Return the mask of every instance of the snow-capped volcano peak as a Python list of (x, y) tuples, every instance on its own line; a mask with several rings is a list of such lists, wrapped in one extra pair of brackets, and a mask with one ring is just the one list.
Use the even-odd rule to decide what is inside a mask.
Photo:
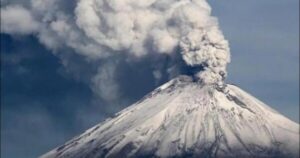
[(74, 139), (42, 156), (42, 158), (62, 157), (66, 158), (81, 158), (86, 157), (90, 158), (109, 157), (115, 158), (124, 157), (238, 157), (298, 157), (299, 153), (299, 125), (286, 118), (257, 99), (235, 86), (227, 84), (215, 85), (204, 85), (188, 76), (181, 76), (166, 83), (147, 95), (139, 101), (118, 113), (113, 117), (90, 129)]

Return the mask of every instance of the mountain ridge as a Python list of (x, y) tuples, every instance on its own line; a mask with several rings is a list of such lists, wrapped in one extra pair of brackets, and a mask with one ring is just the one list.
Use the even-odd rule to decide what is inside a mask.
[(40, 158), (65, 157), (79, 158), (88, 157), (92, 158), (107, 157), (221, 157), (299, 157), (299, 124), (296, 123), (283, 116), (254, 97), (240, 89), (236, 86), (227, 84), (211, 85), (206, 85), (188, 76), (180, 76), (157, 88), (137, 102), (121, 111), (114, 116), (93, 127), (74, 139), (42, 156)]

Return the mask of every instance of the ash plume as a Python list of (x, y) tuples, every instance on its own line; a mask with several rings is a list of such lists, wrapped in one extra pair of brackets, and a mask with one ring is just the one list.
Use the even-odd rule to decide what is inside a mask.
[[(230, 61), (230, 53), (228, 44), (219, 28), (217, 19), (211, 15), (211, 9), (206, 0), (81, 0), (69, 2), (54, 0), (31, 0), (30, 2), (18, 1), (19, 0), (7, 1), (3, 0), (1, 8), (1, 32), (11, 34), (32, 34), (37, 36), (41, 43), (53, 51), (53, 53), (62, 59), (64, 65), (75, 65), (66, 63), (75, 62), (65, 58), (64, 50), (74, 53), (74, 55), (83, 57), (84, 61), (94, 66), (98, 67), (89, 78), (88, 82), (99, 97), (108, 98), (107, 100), (115, 100), (120, 94), (113, 96), (109, 92), (113, 93), (118, 91), (120, 82), (117, 80), (119, 63), (131, 65), (139, 64), (145, 61), (151, 69), (150, 71), (154, 80), (162, 80), (162, 78), (171, 78), (182, 73), (183, 67), (190, 67), (197, 71), (192, 74), (206, 84), (211, 84), (222, 82), (226, 76), (226, 66)], [(109, 90), (104, 90), (103, 88), (106, 83), (113, 88)], [(106, 61), (100, 64), (97, 66), (100, 61)]]

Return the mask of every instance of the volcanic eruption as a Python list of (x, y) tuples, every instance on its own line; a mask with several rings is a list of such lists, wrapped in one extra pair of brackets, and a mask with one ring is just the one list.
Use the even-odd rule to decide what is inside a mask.
[[(217, 19), (211, 15), (211, 8), (205, 0), (78, 0), (75, 9), (69, 13), (63, 10), (58, 4), (64, 2), (51, 1), (44, 6), (36, 0), (30, 5), (32, 12), (21, 6), (13, 6), (3, 9), (4, 24), (3, 31), (9, 33), (14, 31), (7, 24), (13, 24), (19, 22), (5, 19), (6, 15), (17, 9), (20, 13), (24, 13), (30, 21), (34, 22), (35, 26), (22, 31), (37, 34), (40, 41), (52, 50), (57, 50), (66, 48), (71, 49), (78, 55), (85, 57), (87, 62), (96, 63), (118, 57), (129, 63), (141, 60), (148, 57), (153, 58), (167, 56), (171, 64), (154, 70), (157, 78), (163, 73), (168, 73), (170, 80), (154, 90), (137, 102), (108, 119), (62, 145), (41, 156), (43, 158), (96, 158), (109, 157), (113, 158), (134, 157), (249, 157), (299, 157), (299, 125), (280, 114), (254, 97), (234, 85), (224, 83), (227, 75), (226, 67), (230, 60), (230, 52), (229, 45), (219, 28)], [(96, 74), (89, 83), (93, 83), (91, 87), (100, 89), (106, 86), (102, 80), (115, 75), (113, 62), (106, 64), (102, 64)], [(101, 66), (109, 69), (109, 75), (102, 77), (103, 70)], [(105, 91), (99, 91), (101, 97), (106, 96)], [(159, 64), (164, 61), (160, 60), (153, 65)], [(60, 54), (55, 54), (61, 57), (66, 57)], [(111, 96), (110, 100), (117, 99)], [(117, 88), (111, 92), (117, 92)], [(65, 60), (64, 64), (69, 65)], [(52, 7), (44, 7), (48, 5)]]

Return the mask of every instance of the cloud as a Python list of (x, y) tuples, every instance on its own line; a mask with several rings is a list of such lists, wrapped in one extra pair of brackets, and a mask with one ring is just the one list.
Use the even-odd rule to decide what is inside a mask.
[[(12, 3), (7, 2), (2, 7), (4, 28), (2, 32), (14, 34), (28, 34), (33, 33), (39, 38), (40, 42), (53, 51), (55, 55), (62, 58), (66, 55), (61, 55), (67, 49), (76, 54), (83, 57), (88, 64), (93, 65), (98, 65), (94, 75), (90, 76), (90, 86), (97, 95), (108, 100), (113, 100), (113, 95), (107, 95), (113, 92), (117, 95), (120, 82), (116, 80), (116, 74), (114, 68), (118, 64), (106, 62), (99, 64), (99, 61), (103, 61), (112, 59), (123, 60), (123, 63), (133, 64), (146, 59), (144, 58), (150, 58), (152, 69), (151, 71), (153, 78), (160, 80), (157, 74), (160, 72), (170, 77), (180, 73), (182, 65), (186, 65), (192, 67), (204, 67), (201, 72), (195, 72), (196, 76), (206, 83), (213, 83), (222, 81), (226, 75), (226, 66), (230, 59), (228, 43), (219, 29), (217, 19), (211, 16), (211, 8), (205, 0), (189, 1), (176, 1), (172, 0), (164, 1), (154, 0), (150, 1), (146, 0), (139, 1), (131, 0), (119, 1), (121, 0), (79, 0), (70, 4), (56, 0), (31, 0), (29, 3), (13, 1)], [(161, 65), (165, 60), (165, 56), (168, 56), (168, 64), (164, 66), (152, 66), (153, 65)], [(104, 84), (106, 83), (113, 88), (108, 90)], [(18, 20), (24, 15), (24, 20)], [(64, 61), (71, 59), (61, 59)], [(179, 59), (184, 62), (178, 62)], [(10, 16), (14, 18), (7, 18)]]
[(120, 91), (116, 80), (114, 76), (116, 76), (116, 64), (112, 62), (108, 62), (99, 67), (96, 74), (91, 80), (92, 84), (91, 89), (103, 99), (106, 101), (111, 102), (113, 102), (119, 100), (120, 95), (119, 92)]
[[(153, 29), (142, 47), (135, 47), (140, 54), (132, 54), (127, 50), (115, 51), (105, 46), (101, 46), (93, 39), (87, 36), (82, 28), (78, 27), (75, 10), (78, 1), (40, 0), (25, 1), (21, 0), (1, 0), (1, 11), (12, 6), (18, 6), (28, 11), (33, 19), (39, 24), (39, 30), (32, 33), (60, 59), (64, 68), (59, 69), (64, 76), (69, 78), (68, 82), (58, 83), (62, 79), (53, 80), (54, 73), (49, 74), (50, 68), (45, 69), (45, 65), (53, 66), (46, 61), (39, 58), (31, 62), (42, 64), (39, 68), (40, 72), (35, 72), (39, 78), (32, 81), (44, 89), (50, 90), (43, 98), (50, 98), (49, 100), (39, 99), (49, 104), (48, 108), (66, 112), (50, 114), (46, 111), (36, 111), (38, 116), (45, 114), (45, 118), (40, 120), (46, 124), (38, 123), (34, 124), (41, 130), (35, 130), (49, 133), (40, 137), (45, 139), (34, 141), (29, 145), (24, 141), (13, 142), (9, 141), (11, 147), (10, 154), (20, 154), (12, 157), (24, 157), (24, 153), (30, 151), (42, 153), (52, 148), (52, 146), (41, 149), (35, 148), (33, 151), (31, 146), (41, 147), (41, 142), (45, 142), (49, 145), (52, 140), (61, 136), (57, 129), (46, 132), (44, 125), (56, 127), (52, 123), (48, 124), (50, 118), (57, 123), (63, 120), (73, 120), (62, 124), (63, 138), (58, 141), (52, 142), (53, 147), (60, 144), (72, 136), (93, 125), (130, 104), (160, 84), (180, 73), (194, 73), (194, 68), (189, 67), (183, 60), (178, 47), (178, 40), (173, 40), (168, 33), (174, 29)], [(270, 0), (261, 3), (245, 2), (232, 3), (217, 1), (209, 1), (217, 5), (224, 4), (215, 9), (223, 21), (222, 26), (227, 29), (227, 35), (233, 43), (233, 50), (236, 61), (232, 68), (235, 73), (228, 78), (269, 103), (276, 105), (286, 105), (277, 109), (290, 115), (294, 120), (298, 120), (298, 110), (294, 110), (295, 114), (285, 111), (290, 105), (298, 108), (299, 102), (295, 94), (299, 85), (294, 72), (296, 63), (293, 59), (298, 59), (298, 48), (294, 47), (298, 40), (294, 35), (297, 25), (284, 25), (288, 23), (297, 23), (297, 17), (293, 18), (291, 11), (296, 11), (294, 3), (288, 2), (275, 2)], [(88, 104), (89, 98), (83, 99), (82, 88), (66, 90), (71, 81), (70, 74), (78, 81), (95, 88), (94, 94), (98, 97), (93, 100), (93, 108)], [(110, 80), (110, 84), (115, 84), (118, 90), (117, 98), (124, 101), (117, 104), (104, 102), (101, 96), (109, 96), (107, 92), (96, 89), (101, 84), (105, 89), (105, 82)], [(20, 115), (20, 119), (11, 122), (5, 119), (1, 120), (10, 124), (12, 129), (16, 129), (21, 133), (25, 134), (29, 132), (25, 125), (14, 127), (15, 123), (19, 122), (23, 123), (34, 117), (30, 117), (25, 113), (35, 114), (25, 111), (22, 115), (17, 108), (11, 118)], [(32, 98), (35, 102), (41, 91), (35, 89), (33, 94), (23, 90), (21, 94), (27, 94), (22, 98), (13, 96), (11, 100), (21, 106), (34, 109), (31, 103), (23, 105), (25, 98)], [(273, 68), (278, 66), (279, 58), (276, 52), (282, 52), (282, 59), (291, 59), (284, 55), (292, 49), (296, 58), (291, 58), (292, 64), (287, 64), (284, 69), (280, 70), (284, 75), (278, 75), (278, 70)], [(14, 91), (18, 96), (20, 92), (19, 82), (29, 87), (33, 87), (37, 85), (28, 84), (28, 80), (33, 80), (30, 76), (25, 80), (19, 81), (11, 80), (11, 86), (19, 88)], [(288, 79), (285, 81), (291, 83), (291, 87), (282, 89), (282, 85), (277, 83), (265, 85), (265, 76), (269, 80), (275, 80)], [(174, 0), (155, 1), (158, 10), (167, 10)], [(268, 99), (271, 95), (267, 87), (273, 90), (275, 96), (282, 92), (288, 98), (278, 103), (276, 97)], [(264, 41), (272, 42), (287, 31), (293, 36), (288, 35), (280, 40), (276, 40), (274, 47), (267, 49)], [(268, 6), (275, 3), (278, 9), (288, 8), (288, 10), (280, 13), (260, 6), (262, 3)], [(102, 69), (109, 69), (109, 65), (113, 65), (114, 71), (103, 82), (100, 74), (104, 74)], [(81, 93), (69, 99), (69, 103), (52, 102), (56, 99), (65, 100), (64, 94)], [(251, 70), (247, 70), (247, 62), (250, 62), (248, 66), (253, 70), (253, 61), (259, 62), (254, 66), (261, 65), (255, 72), (261, 73), (255, 76)], [(21, 44), (16, 42), (14, 45), (22, 50), (28, 49), (24, 46), (38, 45), (30, 43)], [(282, 32), (270, 32), (270, 26), (277, 28), (281, 25), (285, 26)], [(141, 14), (139, 20), (143, 23), (151, 22), (151, 18), (145, 18), (145, 14)], [(257, 27), (261, 32), (249, 32), (249, 26)], [(256, 36), (260, 36), (270, 35), (265, 41), (257, 40)], [(12, 63), (19, 63), (19, 55), (11, 57)], [(274, 69), (263, 72), (262, 66), (268, 66)], [(68, 133), (70, 126), (74, 126), (80, 128)], [(99, 9), (93, 5), (93, 11), (99, 15)], [(257, 7), (261, 8), (261, 12), (252, 13)], [(15, 147), (26, 148), (22, 151), (16, 151)], [(110, 1), (117, 3), (122, 10), (125, 4), (120, 4), (115, 1)], [(269, 55), (261, 56), (258, 52), (269, 53)], [(48, 50), (34, 50), (42, 54)], [(51, 88), (45, 88), (45, 83), (38, 82), (47, 82)], [(176, 24), (171, 20), (167, 24), (171, 26)], [(58, 93), (56, 97), (51, 97), (54, 91)], [(11, 139), (17, 135), (4, 136)], [(3, 105), (5, 109), (14, 105)], [(3, 78), (11, 79), (6, 73)], [(261, 49), (254, 49), (258, 43)], [(241, 10), (249, 12), (246, 16)], [(272, 16), (261, 16), (265, 14), (272, 14)], [(274, 52), (278, 59), (274, 61)], [(263, 81), (264, 83), (257, 85), (258, 81)], [(8, 112), (2, 110), (2, 116)], [(261, 19), (262, 21), (250, 20), (252, 19)], [(102, 27), (94, 27), (102, 31)], [(247, 78), (250, 82), (242, 82)], [(3, 25), (2, 16), (0, 25)], [(148, 53), (141, 51), (147, 49)], [(56, 86), (61, 88), (53, 90)], [(52, 71), (57, 71), (55, 66)], [(73, 115), (77, 115), (76, 121)], [(288, 4), (288, 7), (281, 7)], [(4, 44), (4, 47), (11, 44)], [(274, 89), (281, 89), (275, 92)], [(241, 65), (246, 68), (241, 69)], [(43, 71), (43, 75), (38, 75)], [(72, 121), (76, 125), (71, 125)], [(8, 144), (3, 143), (3, 147)]]
[(158, 1), (135, 1), (131, 0), (123, 1), (110, 1), (80, 0), (75, 11), (76, 15), (76, 24), (84, 33), (88, 37), (97, 43), (101, 47), (108, 48), (109, 53), (125, 53), (136, 57), (140, 57), (152, 53), (156, 54), (164, 53), (173, 55), (180, 51), (183, 59), (187, 65), (194, 66), (201, 66), (205, 67), (203, 75), (197, 75), (205, 82), (214, 83), (222, 80), (226, 73), (226, 65), (230, 60), (228, 42), (224, 39), (223, 35), (219, 29), (218, 24), (216, 19), (210, 15), (211, 11), (210, 7), (204, 0), (192, 1), (169, 1), (165, 3)]
[(2, 9), (1, 7), (1, 32), (7, 33), (10, 34), (30, 34), (38, 32), (39, 26), (39, 22), (36, 21), (32, 15), (32, 13), (28, 10), (21, 6), (17, 5), (11, 5), (13, 6), (8, 6)]

